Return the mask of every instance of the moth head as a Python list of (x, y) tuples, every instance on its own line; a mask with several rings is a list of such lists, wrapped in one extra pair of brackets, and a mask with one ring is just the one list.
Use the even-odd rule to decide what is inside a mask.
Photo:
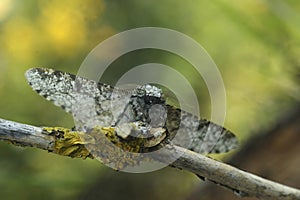
[(142, 106), (146, 108), (153, 105), (158, 104), (165, 104), (165, 100), (163, 96), (162, 90), (155, 86), (149, 84), (145, 84), (136, 88), (134, 93), (131, 95), (132, 99), (136, 99), (137, 102)]
[(155, 86), (149, 84), (145, 84), (136, 88), (134, 92), (131, 96), (131, 101), (132, 109), (134, 113), (135, 117), (135, 120), (140, 121), (146, 122), (150, 124), (154, 127), (160, 127), (164, 125), (165, 123), (166, 114), (165, 103), (166, 103), (162, 90)]

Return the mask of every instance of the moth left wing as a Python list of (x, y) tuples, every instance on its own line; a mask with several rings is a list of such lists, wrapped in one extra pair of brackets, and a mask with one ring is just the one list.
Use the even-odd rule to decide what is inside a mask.
[(79, 129), (92, 128), (97, 125), (100, 126), (111, 126), (125, 108), (125, 101), (130, 94), (129, 92), (118, 89), (106, 84), (101, 83), (81, 77), (65, 72), (55, 70), (46, 68), (32, 68), (27, 71), (25, 75), (27, 80), (32, 88), (34, 90), (39, 94), (63, 109), (67, 112), (73, 115), (78, 130)]

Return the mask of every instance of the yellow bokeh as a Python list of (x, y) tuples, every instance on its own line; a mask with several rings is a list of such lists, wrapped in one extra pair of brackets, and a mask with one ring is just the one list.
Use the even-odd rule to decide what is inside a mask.
[(60, 54), (66, 54), (73, 53), (68, 51), (68, 50), (76, 48), (78, 45), (78, 43), (83, 43), (85, 40), (86, 32), (86, 28), (83, 17), (83, 13), (81, 13), (78, 10), (64, 4), (60, 1), (52, 1), (46, 5), (42, 9), (42, 13), (39, 19), (39, 25), (48, 42), (51, 47)]
[(11, 0), (1, 0), (0, 3), (0, 20), (1, 22), (4, 18), (5, 19), (12, 9), (13, 5), (13, 1)]
[(7, 24), (3, 26), (2, 31), (3, 29), (2, 35), (4, 47), (9, 55), (11, 55), (12, 59), (21, 60), (19, 61), (25, 62), (29, 62), (34, 59), (35, 55), (36, 51), (35, 53), (34, 47), (37, 46), (38, 40), (39, 35), (37, 30), (33, 27), (34, 25), (29, 21), (25, 19), (19, 17), (11, 20)]

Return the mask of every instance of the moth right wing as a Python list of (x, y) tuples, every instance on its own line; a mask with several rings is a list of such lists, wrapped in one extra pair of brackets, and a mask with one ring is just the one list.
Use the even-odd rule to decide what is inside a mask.
[(229, 151), (238, 147), (238, 140), (234, 134), (223, 127), (214, 123), (198, 117), (190, 113), (170, 105), (167, 105), (167, 115), (166, 128), (169, 133), (170, 137), (173, 143), (201, 154), (214, 153), (224, 153)]

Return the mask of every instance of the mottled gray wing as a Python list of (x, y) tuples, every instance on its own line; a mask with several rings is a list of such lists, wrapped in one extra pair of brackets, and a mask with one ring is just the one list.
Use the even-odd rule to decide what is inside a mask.
[(39, 94), (63, 109), (72, 114), (76, 123), (76, 128), (84, 130), (87, 128), (92, 128), (96, 125), (105, 126), (110, 126), (114, 124), (119, 115), (121, 115), (126, 105), (125, 101), (129, 99), (130, 95), (128, 92), (119, 90), (109, 85), (100, 83), (80, 77), (64, 72), (46, 68), (34, 68), (28, 70), (25, 75), (27, 80), (32, 88)]
[(227, 130), (223, 127), (211, 122), (204, 119), (200, 119), (196, 116), (192, 114), (169, 105), (167, 105), (167, 114), (166, 127), (174, 144), (181, 146), (196, 152), (204, 154), (207, 153), (222, 153), (227, 152), (238, 147), (238, 141), (234, 134)]

